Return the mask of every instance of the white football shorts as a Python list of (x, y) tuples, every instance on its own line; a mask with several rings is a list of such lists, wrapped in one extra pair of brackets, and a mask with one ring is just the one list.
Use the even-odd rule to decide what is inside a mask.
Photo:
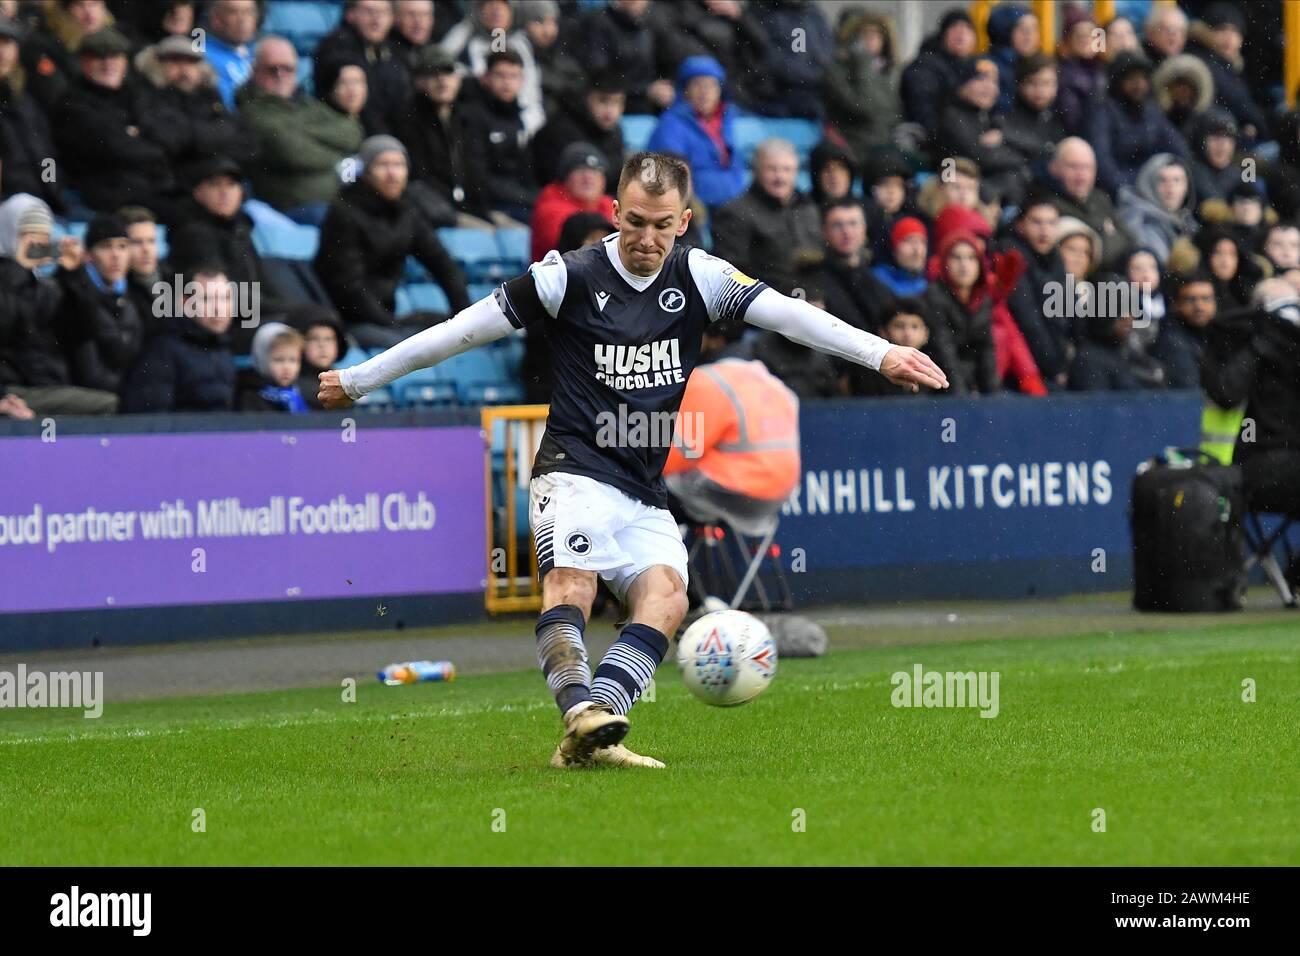
[(685, 586), (688, 580), (687, 553), (676, 521), (667, 509), (652, 507), (611, 486), (585, 476), (553, 472), (530, 479), (529, 521), (537, 551), (541, 578), (553, 567), (574, 568), (596, 572), (608, 583), (620, 601), (625, 601), (628, 589), (639, 574), (654, 565), (667, 565), (677, 572)]

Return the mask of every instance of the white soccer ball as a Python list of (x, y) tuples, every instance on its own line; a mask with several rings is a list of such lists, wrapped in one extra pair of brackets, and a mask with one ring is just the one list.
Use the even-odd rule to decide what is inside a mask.
[(678, 643), (677, 663), (686, 685), (693, 695), (711, 705), (730, 706), (744, 703), (758, 696), (771, 682), (776, 672), (777, 662), (776, 642), (765, 625), (755, 617), (743, 611), (729, 609), (705, 614), (689, 627)]

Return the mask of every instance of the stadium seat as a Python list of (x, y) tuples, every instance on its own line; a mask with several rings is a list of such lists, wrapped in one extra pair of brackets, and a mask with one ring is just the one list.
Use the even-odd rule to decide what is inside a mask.
[(479, 282), (477, 283), (469, 283), (467, 291), (471, 302), (476, 302), (483, 298), (492, 294), (499, 284), (499, 282)]
[(765, 123), (762, 117), (754, 116), (740, 116), (735, 120), (734, 127), (735, 144), (737, 151), (741, 153), (747, 164), (754, 149), (767, 135)]
[(450, 313), (451, 307), (445, 292), (436, 283), (426, 282), (399, 287), (396, 294), (395, 312), (398, 318), (419, 311), (430, 311), (446, 314)]
[(402, 404), (406, 406), (425, 407), (435, 407), (456, 405), (457, 395), (454, 385), (440, 382), (406, 385), (401, 390)]
[(768, 119), (764, 120), (765, 138), (774, 136), (791, 142), (798, 151), (802, 163), (807, 163), (812, 148), (822, 139), (822, 132), (817, 123), (809, 120), (785, 118), (777, 119)]
[(331, 2), (314, 2), (310, 0), (272, 0), (266, 7), (266, 14), (261, 27), (262, 34), (275, 34), (283, 36), (291, 42), (301, 57), (309, 62), (312, 54), (322, 38), (336, 28), (342, 16), (342, 4)]
[(372, 411), (381, 411), (390, 409), (396, 406), (396, 402), (392, 393), (387, 387), (376, 389), (364, 396), (356, 403), (357, 407)]
[(480, 229), (444, 228), (438, 230), (439, 239), (449, 252), (462, 266), (469, 282), (490, 281), (503, 275), (503, 268), (501, 251), (493, 232)]
[(335, 367), (341, 369), (357, 365), (367, 360), (370, 356), (366, 350), (353, 346), (346, 352), (336, 364)]
[(305, 261), (314, 260), (319, 244), (319, 229), (313, 226), (301, 225), (282, 217), (283, 221), (257, 220), (252, 233), (252, 240), (259, 255), (265, 258), (278, 258)]
[(510, 228), (496, 230), (496, 237), (501, 261), (514, 265), (520, 273), (530, 264), (531, 254), (531, 231), (527, 229)]
[(623, 115), (621, 122), (621, 128), (627, 153), (629, 154), (645, 148), (657, 123), (657, 118), (652, 115), (633, 115)]

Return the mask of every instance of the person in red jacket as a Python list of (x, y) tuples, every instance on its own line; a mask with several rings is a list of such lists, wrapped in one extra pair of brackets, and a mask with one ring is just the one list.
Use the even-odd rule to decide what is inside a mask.
[[(1025, 394), (1045, 397), (1047, 390), (1031, 350), (1008, 305), (1009, 297), (1026, 270), (1026, 264), (1019, 250), (989, 253), (988, 246), (991, 232), (987, 220), (976, 211), (950, 204), (940, 214), (932, 227), (935, 248), (954, 232), (972, 233), (980, 241), (982, 265), (980, 297), (988, 296), (992, 302), (990, 316), (996, 359), (997, 379)], [(929, 274), (933, 281), (941, 269), (937, 255), (932, 257)]]
[(531, 252), (534, 261), (540, 261), (551, 250), (556, 248), (565, 221), (577, 212), (596, 212), (611, 222), (614, 218), (613, 199), (605, 193), (605, 158), (599, 150), (587, 143), (573, 143), (564, 149), (559, 158), (556, 179), (542, 190), (535, 204), (531, 225)]

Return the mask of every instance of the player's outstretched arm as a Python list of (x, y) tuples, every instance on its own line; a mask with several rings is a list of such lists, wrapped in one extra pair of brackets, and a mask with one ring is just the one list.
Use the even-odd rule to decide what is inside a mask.
[(327, 409), (345, 408), (363, 396), (417, 369), (432, 366), (452, 356), (502, 338), (515, 329), (503, 312), (494, 295), (489, 295), (463, 310), (446, 322), (427, 328), (363, 363), (343, 370), (331, 370), (320, 373), (319, 401)]
[(949, 386), (946, 375), (927, 355), (913, 348), (893, 345), (884, 339), (855, 327), (800, 299), (785, 296), (767, 287), (756, 296), (745, 314), (746, 322), (781, 334), (795, 342), (856, 363), (878, 371), (893, 383), (908, 386), (915, 392), (920, 385), (940, 390)]

